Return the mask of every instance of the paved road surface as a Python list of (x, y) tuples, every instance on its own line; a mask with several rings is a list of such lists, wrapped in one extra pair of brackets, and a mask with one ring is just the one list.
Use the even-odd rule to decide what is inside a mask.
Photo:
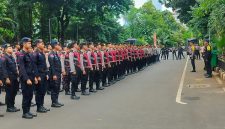
[[(215, 78), (211, 79), (204, 79), (202, 75), (203, 71), (202, 68), (197, 67), (198, 73), (190, 73), (190, 61), (188, 64), (186, 75), (183, 86), (181, 100), (188, 104), (184, 105), (176, 103), (176, 97), (182, 74), (186, 60), (178, 61), (169, 60), (167, 61), (161, 61), (161, 63), (155, 64), (136, 74), (130, 76), (103, 91), (97, 93), (87, 97), (81, 96), (81, 100), (75, 101), (70, 100), (68, 96), (61, 95), (60, 100), (66, 105), (60, 109), (51, 109), (51, 112), (44, 114), (38, 114), (38, 117), (32, 120), (25, 120), (21, 118), (22, 112), (14, 113), (5, 113), (5, 117), (0, 119), (0, 129), (225, 129), (225, 93), (222, 88), (223, 84), (217, 82)], [(47, 95), (46, 106), (50, 108), (50, 96)], [(20, 106), (21, 100), (21, 96), (17, 96), (17, 106)], [(1, 112), (4, 112), (5, 108), (0, 107)], [(198, 65), (202, 66), (201, 61), (197, 61)], [(1, 96), (0, 100), (3, 100), (3, 96)], [(31, 110), (35, 111), (36, 107)]]

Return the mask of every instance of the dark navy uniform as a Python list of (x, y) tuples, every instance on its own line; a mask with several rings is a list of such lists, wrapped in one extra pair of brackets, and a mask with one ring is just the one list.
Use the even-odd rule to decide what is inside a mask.
[[(36, 76), (37, 78), (37, 69), (35, 64), (30, 54), (29, 53), (22, 50), (18, 58), (19, 65), (19, 69), (21, 84), (23, 98), (22, 102), (23, 114), (29, 113), (30, 111), (31, 103), (33, 96), (34, 82)], [(30, 79), (32, 81), (32, 85), (28, 85), (26, 81)]]
[(89, 89), (90, 87), (89, 91), (92, 92), (96, 92), (96, 91), (93, 87), (94, 82), (96, 82), (96, 86), (99, 86), (99, 81), (96, 81), (96, 76), (97, 78), (96, 74), (97, 70), (97, 58), (95, 52), (90, 52), (90, 59), (91, 65), (93, 69), (89, 71)]
[(108, 54), (110, 65), (112, 66), (109, 68), (108, 81), (110, 85), (114, 83), (114, 78), (115, 74), (113, 73), (115, 73), (115, 69), (116, 65), (114, 57), (113, 50), (109, 50), (109, 56)]
[[(67, 63), (67, 68), (66, 67), (65, 65), (65, 70), (67, 69), (68, 74), (69, 73), (72, 84), (71, 91), (71, 99), (76, 100), (77, 100), (81, 98), (78, 96), (76, 96), (75, 92), (78, 91), (78, 85), (80, 81), (81, 77), (80, 60), (80, 53), (76, 51), (74, 53), (72, 50), (68, 53), (69, 59), (64, 61)], [(69, 48), (73, 48), (71, 47), (75, 44), (69, 44)]]
[(0, 79), (2, 82), (4, 77), (3, 68), (3, 62), (1, 57), (0, 60)]
[(3, 58), (3, 64), (5, 72), (4, 76), (10, 80), (10, 84), (6, 84), (6, 96), (7, 110), (10, 111), (8, 110), (14, 111), (12, 110), (16, 111), (15, 108), (14, 103), (15, 105), (15, 98), (17, 94), (17, 92), (19, 89), (19, 83), (17, 79), (18, 79), (18, 73), (15, 59), (14, 58), (12, 55), (5, 54)]
[(81, 60), (84, 62), (81, 62), (82, 64), (81, 68), (82, 66), (82, 71), (85, 71), (85, 75), (84, 72), (81, 77), (81, 87), (82, 95), (89, 95), (89, 92), (86, 92), (86, 87), (88, 80), (89, 72), (92, 67), (91, 64), (88, 54), (89, 53), (84, 51), (82, 52), (82, 56)]
[(72, 86), (71, 91), (72, 89), (72, 96), (76, 96), (75, 93), (79, 89), (78, 86), (81, 81), (82, 72), (81, 67), (80, 52), (76, 51), (73, 52), (72, 50), (70, 53), (70, 66), (71, 68), (74, 67), (73, 70), (71, 69), (72, 71), (70, 72), (74, 72), (77, 74), (71, 74), (71, 78)]
[[(3, 83), (5, 77), (4, 76), (4, 71), (3, 64), (2, 57), (0, 57), (0, 79), (2, 82)], [(1, 85), (0, 87), (0, 95), (1, 93)]]
[(102, 73), (102, 81), (101, 79), (102, 83), (103, 88), (104, 87), (108, 87), (110, 85), (107, 84), (107, 80), (109, 76), (108, 77), (109, 73), (110, 64), (109, 59), (109, 55), (108, 50), (105, 50), (103, 53), (104, 67)]
[[(58, 99), (60, 88), (61, 82), (61, 78), (62, 68), (60, 58), (58, 54), (56, 53), (58, 52), (51, 51), (49, 54), (48, 58), (50, 66), (49, 70), (50, 74), (50, 78), (51, 94), (51, 99), (53, 104), (57, 103), (58, 105)], [(53, 80), (53, 76), (57, 76), (57, 79), (55, 80)]]
[(63, 83), (62, 81), (63, 85), (63, 86), (65, 90), (65, 94), (67, 95), (71, 95), (70, 91), (70, 87), (71, 77), (70, 72), (71, 70), (70, 69), (69, 54), (70, 53), (65, 53), (64, 56), (64, 63), (63, 61), (64, 65), (65, 73), (67, 74), (63, 75)]
[[(0, 81), (4, 82), (3, 81), (3, 77), (4, 79), (3, 73), (2, 60), (0, 58)], [(0, 114), (0, 117), (4, 117), (4, 115)], [(2, 83), (0, 86), (0, 91), (1, 91), (1, 89)], [(1, 93), (1, 92), (0, 92), (0, 93)]]
[(210, 45), (206, 45), (208, 46), (205, 46), (205, 52), (203, 53), (204, 55), (205, 66), (207, 73), (206, 77), (212, 77), (212, 71), (211, 64), (212, 52), (211, 54), (212, 49)]
[(43, 107), (44, 103), (44, 98), (46, 93), (47, 87), (47, 78), (48, 72), (47, 67), (45, 54), (39, 50), (37, 49), (33, 54), (34, 62), (37, 67), (38, 75), (41, 79), (41, 81), (39, 81), (38, 86), (35, 87), (35, 92), (36, 90), (35, 94), (36, 92), (35, 98), (37, 106), (37, 109), (41, 109), (39, 108)]

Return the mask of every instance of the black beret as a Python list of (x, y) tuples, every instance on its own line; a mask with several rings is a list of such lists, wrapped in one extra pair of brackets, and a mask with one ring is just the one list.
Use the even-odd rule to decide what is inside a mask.
[(56, 40), (52, 40), (51, 42), (51, 46), (54, 47), (54, 46), (59, 44), (60, 43)]
[(3, 43), (2, 48), (7, 49), (9, 47), (13, 47), (9, 44), (7, 43), (5, 44), (4, 45)]
[(67, 46), (69, 48), (73, 48), (73, 47), (75, 43), (68, 43)]
[(25, 37), (21, 39), (21, 45), (22, 45), (27, 42), (31, 42), (32, 41), (31, 38)]
[(36, 39), (34, 43), (34, 45), (36, 45), (40, 43), (43, 43), (43, 40), (41, 39)]

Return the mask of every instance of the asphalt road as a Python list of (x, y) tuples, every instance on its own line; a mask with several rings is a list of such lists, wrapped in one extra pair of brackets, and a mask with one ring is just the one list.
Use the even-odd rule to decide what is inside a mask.
[[(112, 86), (104, 90), (89, 96), (81, 96), (81, 100), (77, 101), (70, 100), (69, 96), (61, 95), (59, 100), (65, 104), (65, 106), (59, 109), (52, 109), (48, 114), (38, 114), (38, 117), (31, 120), (25, 120), (21, 118), (23, 112), (13, 113), (4, 113), (5, 117), (0, 119), (0, 129), (63, 129), (142, 129), (225, 129), (225, 94), (222, 82), (218, 83), (215, 78), (209, 79), (203, 78), (202, 62), (197, 60), (197, 73), (190, 73), (190, 63), (189, 61), (182, 89), (182, 95), (180, 99), (187, 104), (180, 104), (176, 102), (177, 93), (180, 83), (186, 60), (177, 61), (169, 60), (155, 64), (136, 74), (131, 75)], [(17, 96), (17, 106), (21, 108), (21, 96)], [(46, 106), (50, 108), (50, 96), (46, 96)], [(5, 107), (0, 107), (0, 112), (5, 112)], [(1, 95), (0, 100), (4, 100), (3, 95)], [(36, 110), (36, 108), (32, 108), (32, 112)]]

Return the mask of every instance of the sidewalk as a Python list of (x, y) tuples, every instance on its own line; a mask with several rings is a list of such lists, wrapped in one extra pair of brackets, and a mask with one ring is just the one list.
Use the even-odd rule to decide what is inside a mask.
[(183, 91), (182, 98), (182, 100), (188, 103), (203, 102), (207, 101), (209, 102), (214, 101), (220, 99), (225, 99), (225, 88), (224, 86), (225, 82), (220, 79), (218, 73), (213, 72), (213, 78), (205, 78), (204, 75), (205, 71), (203, 70), (204, 66), (204, 64), (203, 60), (196, 60), (196, 71), (198, 72), (194, 73), (190, 72), (192, 69), (191, 65), (190, 60), (189, 60), (186, 74)]

